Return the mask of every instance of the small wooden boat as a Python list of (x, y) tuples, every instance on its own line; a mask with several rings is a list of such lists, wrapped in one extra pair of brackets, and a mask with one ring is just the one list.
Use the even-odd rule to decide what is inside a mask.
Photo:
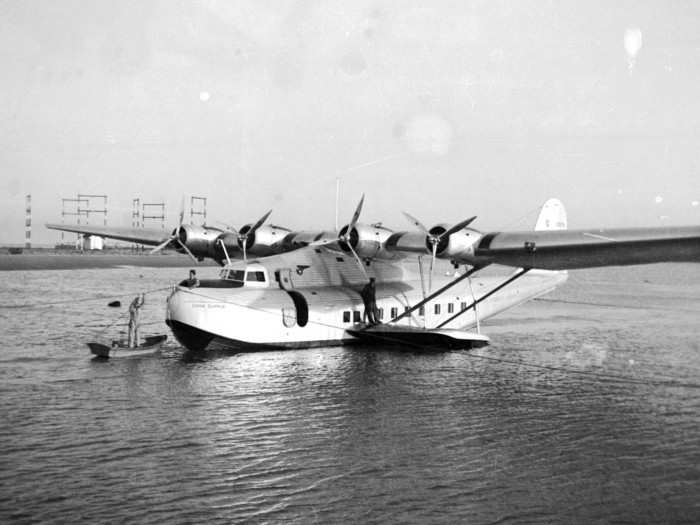
[(126, 340), (113, 340), (111, 346), (95, 342), (88, 342), (87, 344), (91, 351), (96, 357), (105, 358), (109, 358), (138, 357), (152, 355), (160, 351), (161, 347), (167, 338), (167, 335), (156, 335), (154, 336), (146, 336), (143, 343), (134, 348), (128, 348)]

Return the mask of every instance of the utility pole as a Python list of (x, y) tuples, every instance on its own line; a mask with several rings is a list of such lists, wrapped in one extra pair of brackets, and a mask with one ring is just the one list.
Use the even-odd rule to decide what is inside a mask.
[(202, 225), (206, 225), (206, 211), (207, 197), (191, 196), (190, 215), (190, 224), (194, 224), (194, 216), (196, 215), (202, 217)]
[[(85, 212), (86, 218), (87, 223), (89, 223), (89, 216), (90, 212), (95, 213), (99, 213), (103, 214), (103, 223), (105, 227), (107, 224), (107, 202), (108, 198), (107, 195), (100, 195), (78, 194), (78, 200), (84, 200), (87, 204), (86, 208), (82, 210), (77, 210)], [(99, 208), (95, 209), (91, 208), (89, 199), (103, 199), (103, 208)]]
[[(80, 216), (82, 215), (81, 204), (90, 205), (86, 199), (76, 198), (78, 199), (70, 198), (62, 198), (62, 203), (61, 223), (65, 225), (65, 216), (77, 216), (77, 224), (80, 225)], [(61, 235), (61, 244), (64, 244), (64, 233), (62, 230)], [(81, 234), (77, 234), (76, 242), (81, 239)]]
[(142, 206), (142, 215), (141, 213), (142, 224), (145, 228), (145, 221), (148, 219), (152, 219), (161, 222), (161, 227), (164, 231), (165, 227), (165, 203), (143, 203)]
[(31, 195), (27, 193), (26, 198), (26, 207), (25, 230), (25, 248), (30, 249), (31, 247)]

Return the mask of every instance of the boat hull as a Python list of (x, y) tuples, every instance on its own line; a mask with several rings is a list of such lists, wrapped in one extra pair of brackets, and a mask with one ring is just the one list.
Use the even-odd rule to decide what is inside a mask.
[(111, 346), (96, 342), (92, 342), (86, 343), (95, 357), (104, 359), (111, 358), (123, 358), (140, 357), (153, 355), (159, 352), (162, 346), (167, 339), (167, 335), (158, 335), (156, 336), (150, 336), (145, 338), (144, 343), (135, 348), (130, 348), (126, 346), (121, 342), (116, 345)]

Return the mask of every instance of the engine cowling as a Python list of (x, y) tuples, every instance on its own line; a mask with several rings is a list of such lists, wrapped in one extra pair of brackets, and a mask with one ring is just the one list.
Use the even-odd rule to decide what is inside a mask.
[[(179, 239), (190, 251), (196, 258), (200, 260), (210, 256), (212, 247), (217, 239), (222, 233), (220, 229), (203, 226), (191, 225), (186, 224), (179, 227)], [(177, 251), (185, 254), (185, 250), (177, 243), (172, 243)], [(176, 235), (177, 229), (173, 231), (173, 235)]]
[(382, 227), (361, 224), (357, 224), (348, 232), (349, 225), (345, 225), (339, 232), (339, 239), (348, 236), (348, 242), (341, 241), (337, 242), (341, 250), (347, 253), (351, 253), (349, 243), (360, 258), (393, 258), (394, 254), (385, 249), (385, 244), (388, 238), (392, 235), (392, 231)]
[[(437, 248), (436, 256), (440, 258), (452, 260), (456, 262), (470, 262), (474, 260), (474, 252), (476, 246), (483, 235), (481, 232), (470, 228), (465, 228), (450, 235), (449, 237), (441, 239)], [(442, 232), (447, 231), (443, 229)]]
[[(222, 264), (227, 261), (227, 257), (232, 258), (237, 257), (241, 250), (238, 244), (238, 236), (231, 232), (222, 232), (215, 240), (210, 247), (209, 257), (215, 260), (217, 263)], [(222, 244), (224, 244), (225, 248), (225, 253)]]
[[(262, 257), (279, 252), (278, 247), (281, 246), (284, 239), (290, 232), (288, 229), (272, 225), (263, 225), (247, 236), (246, 243), (246, 254)], [(239, 229), (240, 234), (244, 235), (251, 229), (252, 225), (248, 224)], [(239, 239), (238, 246), (243, 249), (243, 241)]]
[[(483, 235), (475, 229), (465, 228), (439, 240), (437, 247), (436, 256), (443, 259), (448, 259), (458, 262), (469, 262), (474, 260), (474, 252), (475, 246)], [(385, 243), (385, 249), (390, 252), (405, 253), (432, 254), (432, 244), (429, 237), (421, 232), (398, 232), (391, 235)], [(439, 224), (428, 230), (431, 235), (440, 235), (446, 232), (450, 226), (446, 224)]]

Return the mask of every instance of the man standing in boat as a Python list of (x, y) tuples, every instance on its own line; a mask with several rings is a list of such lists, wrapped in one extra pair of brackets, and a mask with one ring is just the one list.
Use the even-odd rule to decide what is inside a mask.
[(141, 293), (131, 303), (129, 307), (128, 343), (128, 348), (136, 348), (139, 344), (139, 325), (140, 309), (143, 305), (145, 301), (145, 294)]

